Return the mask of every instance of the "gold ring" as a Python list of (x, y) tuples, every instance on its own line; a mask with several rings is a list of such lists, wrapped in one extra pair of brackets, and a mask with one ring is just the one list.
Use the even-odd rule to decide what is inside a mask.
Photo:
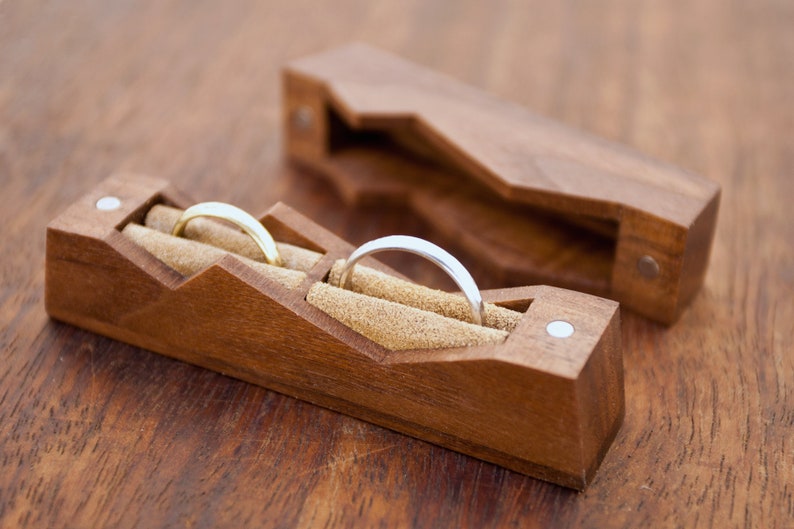
[(283, 261), (278, 252), (275, 241), (271, 235), (258, 220), (240, 208), (222, 202), (203, 202), (190, 207), (185, 210), (175, 224), (172, 230), (172, 235), (181, 236), (188, 222), (196, 217), (212, 217), (227, 221), (237, 226), (250, 236), (262, 251), (267, 263), (276, 266), (283, 266)]

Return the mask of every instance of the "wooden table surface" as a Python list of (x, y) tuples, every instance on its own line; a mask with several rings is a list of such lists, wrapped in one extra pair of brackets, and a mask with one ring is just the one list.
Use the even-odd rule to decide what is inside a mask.
[[(354, 1), (217, 2), (101, 0), (54, 2), (8, 0), (0, 5), (0, 352), (0, 527), (504, 527), (794, 527), (794, 104), (794, 3), (783, 0), (655, 2)], [(201, 200), (224, 200), (258, 213), (280, 198), (356, 244), (385, 233), (424, 233), (424, 227), (397, 211), (350, 211), (326, 184), (284, 164), (280, 126), (280, 66), (288, 60), (352, 40), (369, 42), (557, 119), (705, 175), (723, 185), (722, 207), (709, 272), (703, 290), (677, 324), (668, 329), (624, 310), (623, 326), (627, 403), (625, 423), (589, 490), (579, 494), (305, 403), (49, 320), (43, 306), (44, 236), (46, 222), (114, 170), (132, 170), (166, 178)], [(410, 257), (385, 260), (419, 281), (439, 285), (440, 278)]]

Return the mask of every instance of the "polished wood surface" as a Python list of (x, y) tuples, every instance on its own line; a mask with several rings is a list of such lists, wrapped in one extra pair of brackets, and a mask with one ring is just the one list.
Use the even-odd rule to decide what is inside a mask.
[[(791, 527), (794, 516), (794, 326), (792, 102), (793, 5), (778, 1), (643, 3), (621, 0), (601, 2), (336, 2), (326, 10), (308, 2), (96, 2), (5, 2), (0, 5), (0, 170), (2, 249), (0, 268), (0, 525), (4, 527), (416, 526), (421, 527)], [(248, 384), (49, 320), (43, 301), (45, 225), (112, 171), (120, 169), (159, 175), (201, 200), (222, 200), (259, 212), (281, 199), (354, 244), (388, 233), (424, 234), (425, 225), (388, 210), (350, 211), (328, 185), (283, 163), (279, 94), (281, 64), (353, 39), (369, 42), (570, 125), (624, 144), (717, 181), (724, 188), (715, 242), (704, 287), (674, 327), (666, 328), (624, 310), (622, 325), (627, 406), (625, 422), (588, 491), (580, 494)], [(383, 260), (423, 283), (448, 286), (420, 260), (388, 255)]]

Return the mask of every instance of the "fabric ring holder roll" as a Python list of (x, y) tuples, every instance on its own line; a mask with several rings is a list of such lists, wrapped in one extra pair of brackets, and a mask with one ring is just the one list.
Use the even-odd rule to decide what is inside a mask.
[[(520, 313), (503, 307), (483, 303), (478, 287), (468, 272), (458, 260), (440, 247), (418, 238), (398, 235), (374, 240), (353, 251), (347, 259), (339, 259), (332, 268), (327, 283), (316, 284), (306, 298), (308, 302), (361, 335), (391, 350), (448, 348), (454, 346), (503, 343), (520, 318)], [(261, 259), (264, 253), (260, 241), (267, 241), (271, 236), (257, 220), (238, 208), (223, 203), (204, 202), (183, 210), (156, 204), (145, 215), (145, 227), (129, 223), (122, 232), (162, 261), (186, 276), (198, 273), (203, 266), (209, 266), (225, 252)], [(354, 281), (352, 270), (357, 262), (368, 255), (387, 250), (403, 250), (425, 257), (446, 271), (460, 287), (465, 296), (428, 288), (366, 266), (357, 266)], [(283, 267), (254, 263), (241, 256), (243, 262), (290, 289), (297, 287), (320, 258), (320, 254), (279, 242), (279, 253), (284, 263)], [(218, 218), (236, 225), (231, 226), (199, 219), (204, 216)], [(346, 288), (338, 288), (340, 273), (344, 267)]]
[(232, 205), (220, 202), (202, 202), (190, 207), (185, 210), (175, 224), (172, 230), (172, 235), (179, 236), (183, 233), (188, 221), (198, 217), (212, 217), (227, 221), (237, 226), (250, 236), (264, 254), (267, 263), (276, 266), (284, 266), (284, 262), (279, 253), (274, 239), (259, 221), (243, 210)]
[[(315, 283), (306, 295), (306, 301), (362, 336), (392, 351), (442, 349), (503, 343), (514, 329), (521, 318), (520, 312), (491, 303), (485, 304), (476, 283), (466, 268), (452, 255), (440, 247), (421, 238), (402, 235), (392, 235), (370, 241), (353, 250), (348, 258), (335, 261), (326, 280)], [(364, 258), (383, 251), (402, 251), (418, 255), (432, 262), (446, 272), (462, 291), (464, 296), (427, 287), (366, 266), (355, 266)]]
[(361, 246), (352, 253), (346, 262), (339, 275), (339, 287), (344, 288), (349, 288), (353, 269), (358, 261), (368, 256), (379, 252), (393, 250), (409, 252), (425, 258), (442, 268), (453, 280), (458, 286), (466, 297), (471, 308), (473, 322), (478, 325), (483, 325), (484, 304), (479, 289), (471, 275), (457, 259), (445, 250), (434, 244), (420, 238), (402, 235), (394, 235), (376, 239)]

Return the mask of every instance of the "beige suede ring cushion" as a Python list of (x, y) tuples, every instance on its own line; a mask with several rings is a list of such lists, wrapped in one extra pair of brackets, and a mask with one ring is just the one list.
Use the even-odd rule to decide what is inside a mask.
[[(336, 287), (343, 260), (339, 260), (333, 266), (327, 283), (319, 282), (312, 285), (306, 297), (307, 302), (369, 339), (391, 350), (446, 348), (502, 343), (520, 320), (521, 313), (486, 303), (483, 326), (472, 324), (470, 306), (463, 296), (421, 286), (360, 265), (354, 268), (348, 290)], [(288, 289), (295, 289), (305, 280), (307, 272), (317, 264), (323, 254), (283, 243), (276, 243), (285, 264), (284, 268), (266, 264), (261, 251), (249, 236), (227, 225), (205, 218), (195, 219), (188, 223), (182, 238), (169, 235), (182, 210), (157, 204), (147, 214), (145, 225), (129, 224), (122, 230), (123, 234), (184, 276), (190, 276), (211, 265), (227, 253), (232, 253), (253, 269)]]

